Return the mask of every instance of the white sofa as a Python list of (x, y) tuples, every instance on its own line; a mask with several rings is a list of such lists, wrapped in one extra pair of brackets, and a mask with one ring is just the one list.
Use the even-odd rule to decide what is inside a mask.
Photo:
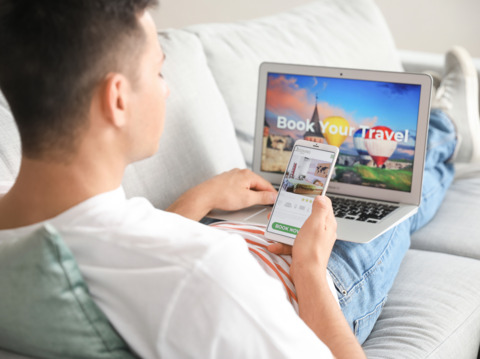
[[(382, 15), (372, 0), (319, 0), (288, 12), (252, 21), (224, 24), (202, 24), (182, 29), (167, 29), (158, 35), (167, 57), (163, 72), (172, 91), (167, 106), (167, 121), (159, 152), (153, 157), (130, 166), (125, 173), (124, 187), (129, 196), (146, 196), (159, 208), (164, 208), (185, 190), (211, 176), (234, 167), (251, 166), (252, 148), (256, 101), (258, 66), (263, 61), (283, 62), (402, 71), (401, 53), (397, 50)], [(369, 358), (477, 358), (480, 342), (480, 220), (480, 168), (466, 165), (449, 190), (444, 203), (434, 220), (412, 236), (412, 242), (382, 313), (369, 337), (363, 346)], [(20, 152), (18, 135), (4, 99), (0, 95), (0, 181), (12, 181), (18, 171)], [(415, 70), (428, 69), (428, 63), (415, 63), (415, 57), (408, 53), (408, 67)], [(0, 358), (21, 358), (16, 355), (0, 351)]]

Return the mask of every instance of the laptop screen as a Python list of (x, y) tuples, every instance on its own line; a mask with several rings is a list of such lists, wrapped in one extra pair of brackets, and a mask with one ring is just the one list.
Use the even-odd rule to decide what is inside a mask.
[(340, 152), (332, 178), (334, 182), (407, 192), (411, 192), (421, 90), (421, 85), (414, 84), (304, 75), (268, 72), (266, 86), (264, 123), (260, 165), (261, 172), (284, 174), (295, 140), (302, 139), (329, 144), (339, 147)]

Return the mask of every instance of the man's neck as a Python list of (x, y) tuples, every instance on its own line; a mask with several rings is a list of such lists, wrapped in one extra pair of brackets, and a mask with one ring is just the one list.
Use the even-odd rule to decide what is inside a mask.
[(22, 158), (20, 172), (13, 187), (0, 201), (0, 229), (16, 228), (40, 222), (55, 217), (70, 208), (98, 194), (113, 190), (120, 186), (125, 166), (119, 163), (115, 164), (110, 162), (95, 160), (84, 161), (77, 159), (67, 164)]

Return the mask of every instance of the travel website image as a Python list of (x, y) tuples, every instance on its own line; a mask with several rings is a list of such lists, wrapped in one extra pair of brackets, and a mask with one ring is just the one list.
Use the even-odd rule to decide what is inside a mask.
[(315, 196), (323, 194), (326, 180), (331, 167), (334, 154), (330, 152), (312, 150), (301, 146), (297, 146), (295, 151), (292, 156), (283, 180), (282, 187), (284, 191), (314, 198)]
[(286, 172), (279, 193), (269, 224), (268, 230), (273, 233), (284, 235), (294, 238), (311, 212), (312, 208), (312, 204), (315, 197), (323, 194), (328, 176), (333, 164), (335, 154), (331, 152), (297, 145), (295, 146)]
[(270, 73), (268, 77), (261, 171), (284, 173), (296, 140), (301, 139), (338, 146), (340, 151), (331, 181), (410, 192), (411, 187), (420, 93), (420, 85), (415, 85), (297, 75), (278, 74)]

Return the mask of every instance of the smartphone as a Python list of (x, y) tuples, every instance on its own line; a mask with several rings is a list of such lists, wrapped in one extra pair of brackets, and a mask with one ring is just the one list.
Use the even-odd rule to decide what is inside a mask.
[(265, 233), (265, 237), (276, 241), (292, 245), (298, 232), (311, 213), (314, 198), (319, 195), (325, 195), (330, 179), (332, 175), (339, 151), (338, 147), (330, 145), (303, 140), (297, 140), (294, 145), (289, 162), (281, 183), (276, 201), (273, 208)]

